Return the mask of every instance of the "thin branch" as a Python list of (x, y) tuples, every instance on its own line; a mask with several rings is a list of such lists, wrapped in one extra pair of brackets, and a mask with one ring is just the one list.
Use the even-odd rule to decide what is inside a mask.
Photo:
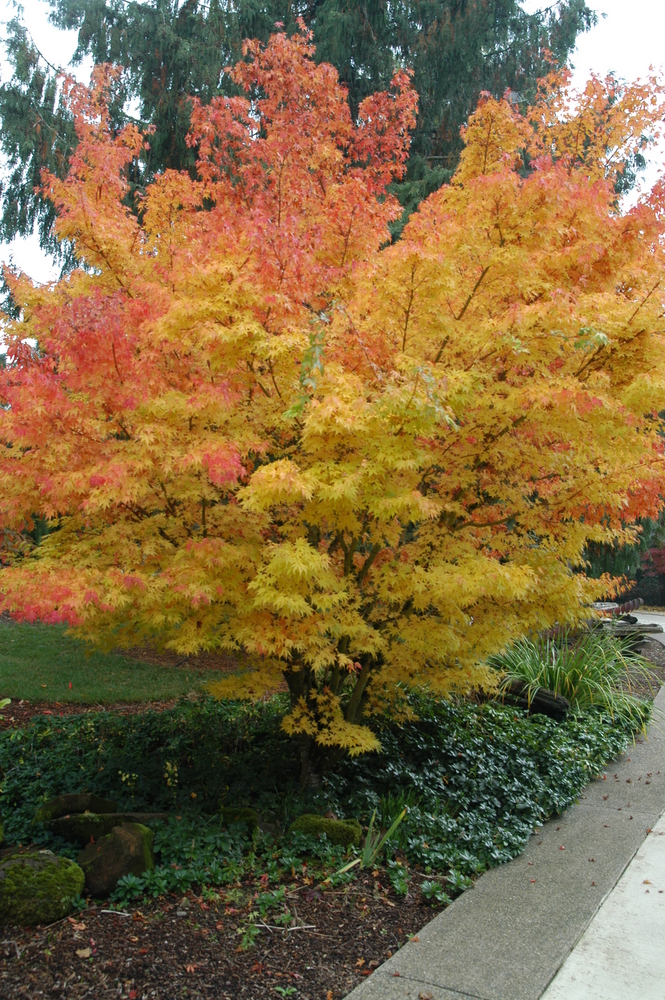
[(460, 321), (463, 317), (467, 309), (474, 297), (477, 291), (489, 270), (492, 265), (487, 265), (482, 271), (459, 314), (455, 315), (451, 307), (451, 311), (455, 320)]
[(363, 581), (381, 549), (381, 545), (378, 543), (374, 543), (363, 565), (357, 575), (357, 582), (360, 587)]

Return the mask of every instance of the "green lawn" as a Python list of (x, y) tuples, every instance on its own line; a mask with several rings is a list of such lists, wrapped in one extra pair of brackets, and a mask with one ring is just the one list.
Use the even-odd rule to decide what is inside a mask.
[(14, 700), (26, 699), (32, 702), (72, 702), (94, 704), (162, 700), (178, 697), (191, 691), (201, 690), (207, 682), (218, 679), (221, 675), (217, 672), (158, 666), (115, 654), (90, 653), (83, 643), (65, 634), (66, 628), (62, 626), (32, 625), (0, 622), (0, 699), (8, 697)]

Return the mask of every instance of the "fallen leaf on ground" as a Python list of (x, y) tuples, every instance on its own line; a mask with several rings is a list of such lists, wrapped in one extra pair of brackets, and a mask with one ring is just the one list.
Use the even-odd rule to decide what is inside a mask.
[(76, 949), (76, 953), (79, 958), (84, 959), (91, 957), (92, 951), (90, 947), (80, 949)]

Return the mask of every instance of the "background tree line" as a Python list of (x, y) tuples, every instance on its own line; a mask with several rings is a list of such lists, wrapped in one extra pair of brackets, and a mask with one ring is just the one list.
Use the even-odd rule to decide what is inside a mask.
[[(419, 202), (451, 177), (462, 149), (459, 130), (475, 107), (481, 90), (500, 98), (507, 89), (526, 102), (533, 96), (536, 81), (554, 63), (565, 64), (580, 33), (594, 24), (595, 16), (582, 0), (558, 0), (529, 15), (517, 0), (303, 0), (184, 0), (148, 0), (145, 4), (128, 0), (48, 0), (50, 20), (60, 28), (79, 30), (74, 63), (90, 55), (95, 63), (110, 62), (124, 67), (111, 108), (117, 128), (125, 124), (132, 111), (143, 130), (152, 129), (147, 150), (130, 181), (135, 190), (165, 168), (194, 170), (196, 151), (185, 143), (190, 123), (190, 98), (196, 96), (206, 105), (217, 95), (230, 93), (234, 86), (222, 69), (240, 58), (244, 38), (266, 40), (279, 22), (292, 34), (300, 17), (313, 32), (318, 61), (333, 63), (348, 91), (353, 114), (366, 96), (386, 87), (396, 67), (409, 66), (419, 98), (419, 112), (406, 176), (394, 189), (406, 213), (393, 227), (395, 234)], [(8, 24), (7, 55), (13, 69), (12, 79), (0, 88), (0, 148), (7, 164), (0, 197), (0, 240), (29, 235), (37, 225), (42, 247), (68, 264), (67, 252), (53, 232), (54, 208), (37, 193), (43, 168), (64, 178), (76, 139), (72, 119), (57, 81), (58, 69), (41, 56), (20, 16)]]

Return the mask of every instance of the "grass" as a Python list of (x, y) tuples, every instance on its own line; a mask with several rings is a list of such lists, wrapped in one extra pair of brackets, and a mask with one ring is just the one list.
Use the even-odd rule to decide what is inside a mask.
[(222, 673), (161, 666), (119, 655), (92, 652), (81, 642), (67, 635), (65, 626), (17, 624), (0, 621), (0, 698), (9, 697), (14, 701), (24, 699), (32, 703), (47, 702), (98, 704), (161, 701), (180, 697), (192, 691), (201, 691), (209, 681), (220, 679)]
[(640, 729), (644, 726), (647, 714), (644, 702), (634, 696), (630, 690), (630, 677), (638, 674), (649, 680), (651, 676), (648, 661), (631, 651), (625, 641), (591, 631), (572, 641), (522, 638), (503, 654), (492, 659), (492, 665), (504, 674), (503, 688), (516, 680), (524, 681), (528, 686), (529, 698), (541, 687), (563, 696), (577, 709), (602, 708), (612, 718), (619, 718), (636, 724)]

